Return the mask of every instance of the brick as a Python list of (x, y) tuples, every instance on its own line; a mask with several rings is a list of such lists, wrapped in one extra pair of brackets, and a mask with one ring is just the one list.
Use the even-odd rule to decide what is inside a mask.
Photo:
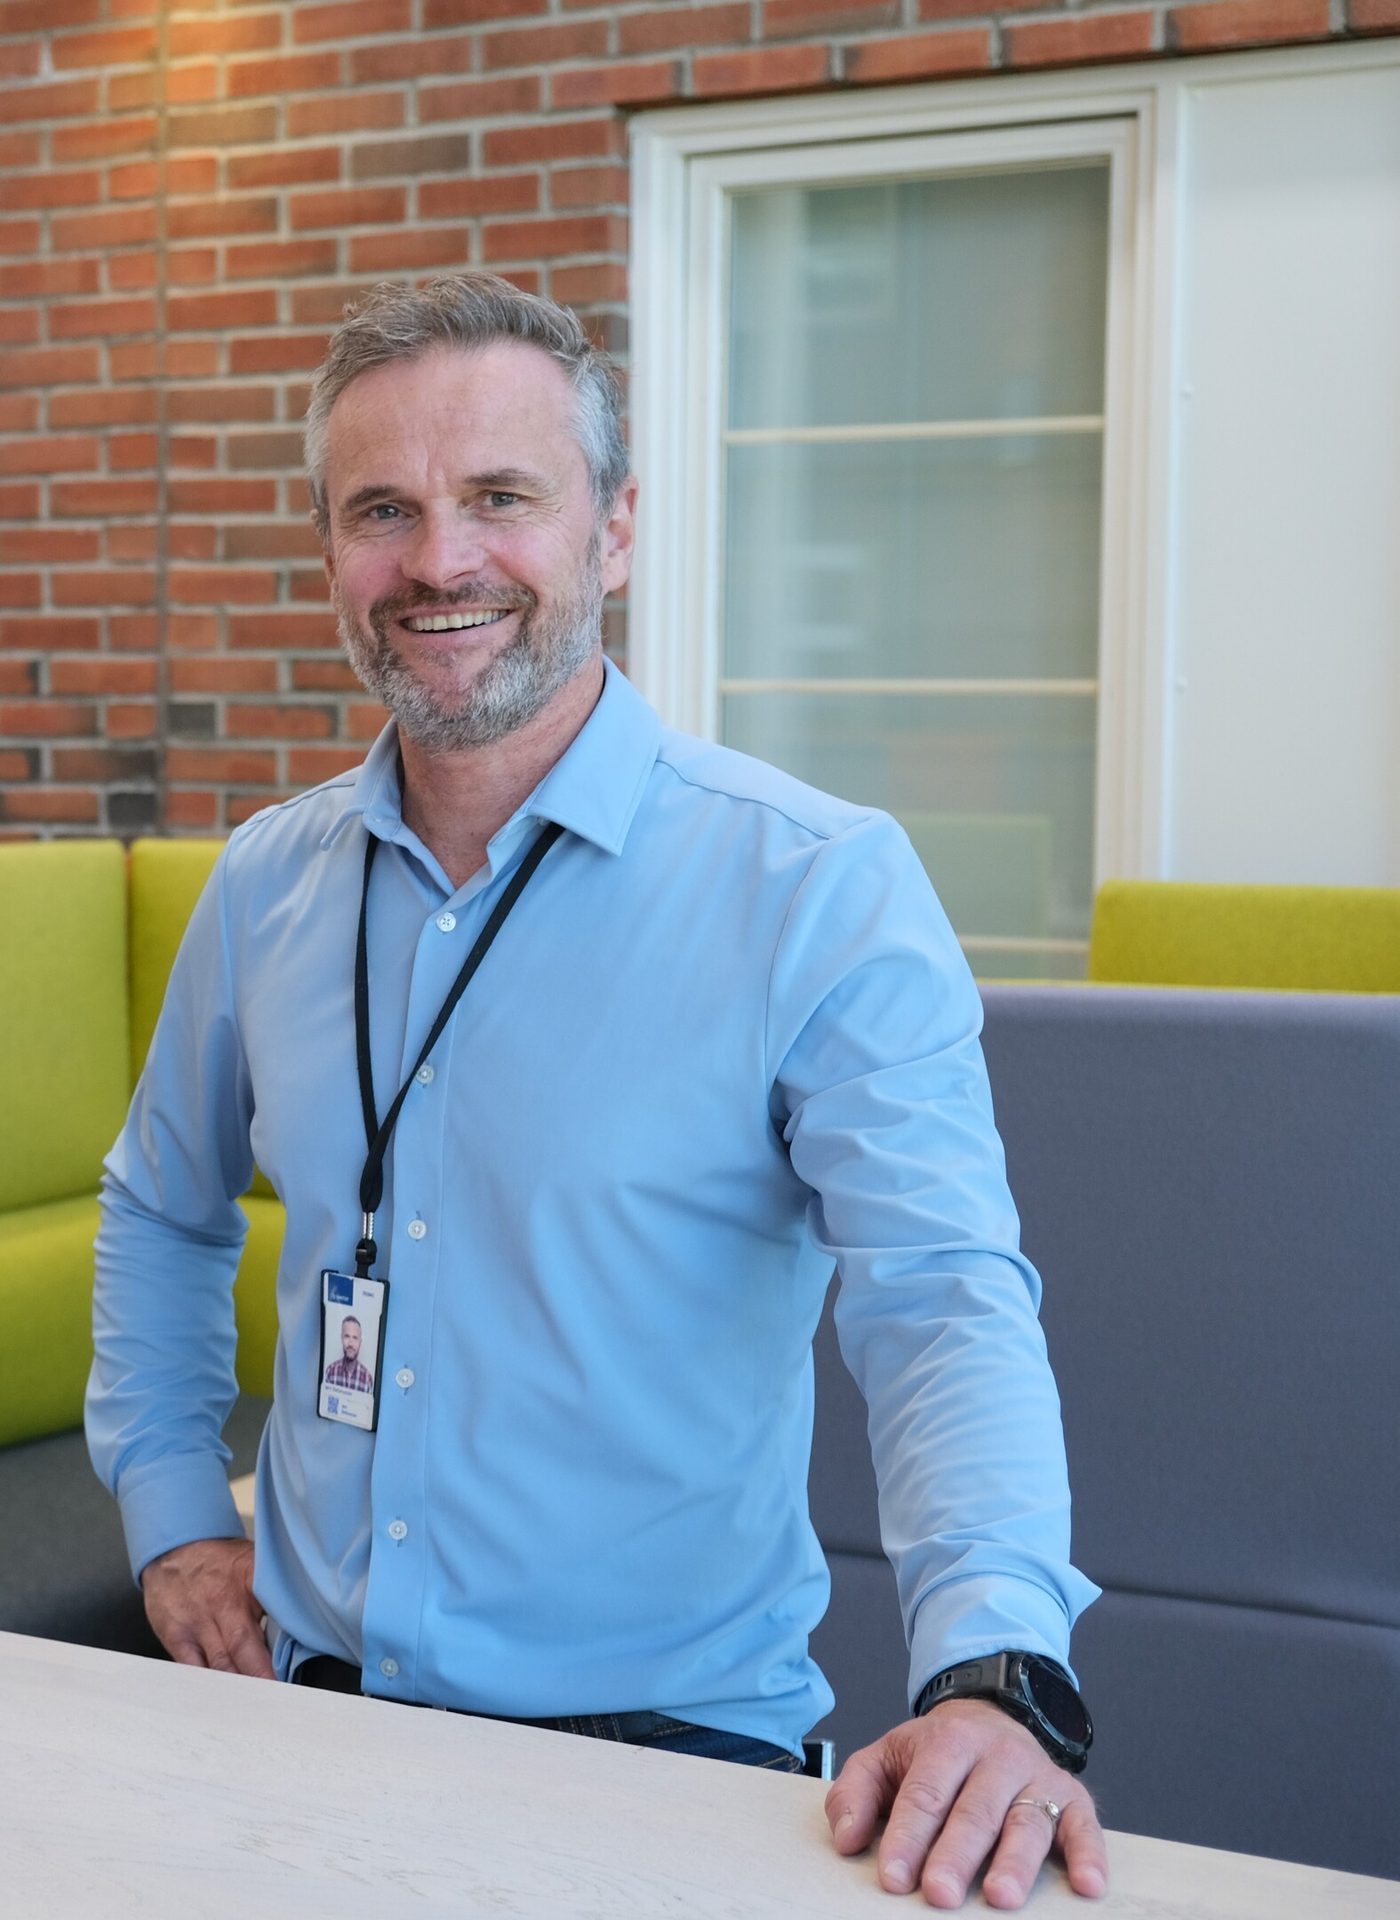
[(268, 232), (275, 230), (278, 222), (278, 202), (271, 196), (195, 202), (170, 206), (167, 216), (170, 235), (173, 239)]
[(471, 135), (458, 133), (359, 144), (351, 149), (351, 176), (357, 181), (425, 174), (462, 172), (471, 168)]
[(606, 214), (525, 221), (490, 222), (483, 227), (483, 250), (486, 261), (551, 258), (579, 253), (624, 252), (627, 244), (626, 221), (619, 216)]
[(0, 179), (0, 211), (18, 211), (94, 204), (102, 195), (102, 174), (94, 169), (76, 171), (19, 173)]
[[(498, 19), (544, 14), (548, 9), (548, 0), (424, 0), (423, 27), (427, 30)], [(590, 0), (595, 6), (599, 0)]]
[(828, 79), (829, 59), (825, 46), (762, 49), (754, 52), (726, 53), (696, 56), (692, 70), (692, 93), (699, 97), (746, 95), (785, 91), (823, 85)]
[(551, 63), (598, 58), (608, 53), (608, 24), (606, 20), (562, 22), (485, 34), (481, 41), (481, 64), (484, 71), (520, 67), (534, 69)]
[(154, 604), (156, 597), (155, 573), (148, 569), (107, 568), (52, 574), (50, 578), (50, 595), (54, 606), (142, 606)]
[(278, 302), (275, 290), (244, 290), (187, 295), (169, 295), (167, 303), (167, 323), (171, 331), (181, 332), (223, 329), (244, 326), (269, 326), (278, 323)]
[(173, 435), (170, 439), (168, 450), (168, 464), (172, 470), (190, 469), (212, 469), (218, 462), (218, 441), (212, 436)]
[[(165, 191), (172, 197), (206, 195), (215, 191), (218, 183), (218, 163), (213, 155), (173, 156), (166, 164)], [(161, 194), (161, 170), (154, 160), (114, 165), (108, 169), (106, 187), (108, 197), (114, 199), (159, 199)]]
[(413, 26), (412, 0), (341, 0), (340, 5), (297, 5), (292, 13), (293, 38), (298, 44), (367, 37), (384, 34), (402, 34), (410, 32)]
[(300, 430), (290, 429), (285, 431), (258, 433), (231, 433), (227, 439), (226, 461), (230, 470), (297, 468), (302, 461), (302, 439)]
[(0, 474), (31, 474), (80, 471), (97, 468), (101, 453), (101, 442), (93, 436), (64, 435), (44, 437), (15, 437), (0, 442)]
[(91, 736), (96, 730), (96, 715), (93, 708), (85, 704), (35, 700), (0, 705), (0, 733), (26, 737)]
[(171, 648), (183, 651), (210, 651), (219, 645), (221, 633), (220, 615), (208, 613), (173, 612), (168, 616), (167, 635)]
[(63, 529), (34, 526), (23, 528), (0, 528), (0, 566), (41, 566), (51, 564), (79, 564), (99, 559), (99, 535), (95, 530)]
[(158, 30), (152, 25), (57, 36), (51, 41), (51, 56), (55, 69), (98, 68), (106, 70), (116, 66), (131, 65), (153, 60), (158, 50)]
[(43, 62), (44, 44), (41, 40), (37, 39), (21, 43), (0, 42), (0, 80), (31, 78), (39, 74)]
[(405, 219), (407, 210), (406, 191), (401, 187), (358, 187), (317, 193), (302, 193), (289, 196), (288, 211), (292, 231), (301, 231), (357, 225), (389, 224)]
[(1325, 39), (1331, 34), (1328, 0), (1211, 0), (1207, 3), (1171, 9), (1168, 19), (1170, 39), (1175, 50), (1191, 51), (1280, 42)]
[(326, 334), (321, 332), (314, 334), (279, 334), (234, 340), (229, 345), (229, 371), (232, 375), (315, 370), (325, 356)]
[(425, 123), (447, 120), (473, 122), (492, 117), (516, 117), (540, 111), (544, 102), (541, 80), (534, 74), (519, 74), (498, 79), (456, 82), (434, 87), (426, 86), (419, 89), (418, 118)]
[[(288, 568), (287, 575), (289, 597), (292, 601), (323, 607), (326, 601), (327, 587), (323, 565), (315, 568)], [(309, 503), (309, 497), (303, 485), (303, 494)]]
[(436, 268), (448, 270), (469, 264), (471, 237), (469, 229), (445, 228), (404, 230), (381, 234), (355, 235), (350, 238), (350, 265), (353, 272), (377, 273)]
[(539, 176), (533, 172), (425, 183), (419, 186), (417, 204), (419, 216), (425, 219), (472, 217), (501, 212), (537, 210), (540, 203)]
[(0, 572), (0, 606), (34, 608), (40, 605), (42, 597), (42, 577), (38, 572)]
[[(164, 353), (165, 374), (172, 379), (197, 379), (217, 375), (221, 370), (222, 341), (218, 339), (181, 337), (167, 341)], [(136, 352), (135, 348), (125, 350), (113, 347), (109, 355), (115, 375), (117, 353), (123, 351)], [(137, 377), (134, 367), (128, 377)], [(161, 371), (157, 365), (154, 373)]]
[(686, 49), (698, 46), (745, 42), (750, 39), (750, 7), (746, 4), (723, 4), (690, 8), (653, 7), (639, 14), (622, 16), (618, 23), (619, 51), (624, 55)]
[[(219, 98), (219, 66), (211, 60), (193, 63), (173, 64), (167, 68), (164, 83), (164, 102), (171, 107), (213, 102)], [(105, 83), (105, 103), (108, 113), (145, 109), (162, 104), (161, 77), (152, 69), (112, 73)]]
[(331, 273), (337, 269), (339, 252), (338, 241), (333, 236), (287, 242), (273, 241), (228, 245), (225, 256), (225, 274), (229, 279), (270, 279), (278, 281), (302, 275)]
[[(845, 76), (848, 81), (861, 84), (983, 71), (991, 65), (990, 33), (984, 29), (915, 35), (863, 43), (846, 48)], [(966, 6), (966, 0), (954, 0), (959, 7)]]
[(76, 651), (99, 648), (101, 638), (101, 620), (90, 616), (30, 615), (0, 619), (0, 649), (55, 651)]
[(154, 339), (113, 343), (108, 350), (108, 368), (112, 380), (151, 380), (158, 377), (160, 370), (158, 344)]
[(171, 604), (177, 606), (222, 605), (226, 603), (254, 604), (272, 601), (276, 598), (277, 578), (275, 572), (265, 569), (251, 570), (235, 567), (214, 566), (202, 568), (175, 567), (170, 570), (168, 591)]
[(0, 429), (8, 433), (35, 431), (39, 424), (39, 402), (37, 396), (24, 394), (0, 394)]
[(166, 772), (171, 780), (194, 780), (225, 784), (270, 785), (276, 780), (276, 755), (273, 751), (243, 748), (235, 749), (189, 746), (171, 746), (167, 753)]
[(277, 390), (270, 387), (216, 387), (173, 388), (168, 395), (169, 418), (174, 422), (223, 422), (272, 420), (276, 415)]
[[(763, 36), (769, 38), (811, 33), (857, 31), (899, 24), (901, 12), (899, 0), (764, 0), (762, 19)], [(978, 11), (972, 0), (963, 0), (965, 12)]]
[(96, 252), (128, 246), (152, 245), (158, 238), (157, 214), (154, 207), (130, 207), (101, 212), (90, 212), (79, 215), (55, 215), (51, 221), (52, 249), (55, 253), (72, 252)]
[(1348, 24), (1352, 31), (1360, 33), (1400, 31), (1400, 0), (1349, 0), (1347, 16)]
[(231, 145), (256, 145), (276, 141), (278, 133), (278, 114), (276, 106), (222, 106), (191, 111), (172, 111), (169, 116), (171, 146), (173, 150)]
[(149, 249), (109, 256), (106, 263), (108, 286), (115, 290), (129, 291), (156, 287), (158, 276), (158, 263), (155, 251)]
[(226, 711), (226, 731), (229, 738), (314, 739), (330, 739), (336, 731), (337, 712), (334, 707), (297, 703), (230, 703)]
[(289, 749), (287, 756), (287, 774), (292, 783), (299, 787), (315, 785), (357, 766), (364, 756), (348, 744), (324, 747), (306, 746)]
[(1036, 22), (1007, 26), (1003, 31), (1004, 55), (1007, 65), (1021, 67), (1084, 63), (1141, 56), (1153, 50), (1155, 18), (1151, 11), (1132, 13), (1097, 14), (1071, 20)]
[(155, 754), (151, 748), (116, 748), (103, 746), (96, 747), (56, 748), (53, 753), (53, 777), (60, 781), (92, 781), (100, 783), (115, 781), (149, 780), (155, 777)]
[(226, 164), (226, 184), (232, 190), (335, 181), (341, 179), (341, 153), (338, 147), (312, 148), (279, 148), (265, 152), (230, 156)]
[(122, 703), (108, 701), (105, 714), (105, 730), (109, 738), (128, 738), (147, 739), (156, 736), (159, 714), (154, 703)]
[(169, 510), (175, 514), (223, 514), (266, 513), (275, 511), (277, 498), (276, 481), (268, 479), (233, 478), (171, 478), (168, 487)]
[(0, 33), (46, 32), (70, 27), (90, 25), (104, 17), (104, 0), (4, 0), (0, 5)]
[(108, 465), (112, 472), (124, 472), (155, 467), (159, 450), (159, 441), (154, 433), (114, 434), (108, 438)]
[(328, 609), (315, 612), (290, 611), (283, 609), (269, 610), (256, 613), (229, 615), (228, 643), (231, 648), (250, 648), (262, 650), (283, 649), (334, 648), (339, 645), (335, 619)]
[(9, 821), (25, 821), (47, 824), (94, 824), (99, 820), (100, 806), (98, 793), (90, 790), (61, 789), (45, 785), (41, 787), (12, 789), (0, 796), (0, 816)]
[(0, 341), (8, 345), (27, 346), (35, 344), (39, 338), (39, 315), (36, 308), (0, 308)]
[(232, 15), (221, 18), (205, 16), (197, 20), (172, 21), (168, 28), (168, 52), (171, 59), (268, 50), (280, 46), (282, 39), (282, 14), (271, 10), (265, 13)]
[(110, 563), (154, 562), (157, 556), (157, 530), (153, 524), (117, 523), (106, 529), (106, 549), (104, 558)]
[(100, 82), (94, 78), (30, 87), (14, 87), (0, 91), (0, 123), (20, 123), (68, 118), (94, 118), (100, 111)]
[(0, 484), (0, 518), (35, 518), (40, 512), (40, 492), (37, 484), (31, 483), (12, 483)]
[[(348, 301), (359, 298), (366, 290), (363, 284), (335, 282), (327, 285), (298, 288), (291, 294), (291, 318), (294, 325), (315, 326), (325, 329), (339, 322)], [(319, 337), (324, 341), (324, 330)]]
[(319, 539), (309, 522), (280, 521), (266, 524), (228, 526), (222, 529), (222, 558), (227, 561), (249, 560), (318, 559), (322, 551)]
[(339, 52), (324, 51), (257, 60), (233, 61), (228, 64), (225, 79), (229, 99), (314, 91), (339, 85), (342, 75), (342, 57)]
[(159, 395), (150, 388), (99, 388), (79, 392), (55, 394), (49, 400), (48, 421), (51, 428), (143, 424), (154, 423), (158, 417)]
[(294, 660), (291, 669), (291, 684), (294, 689), (304, 691), (359, 692), (359, 683), (348, 663), (341, 659)]
[(675, 99), (680, 93), (678, 64), (673, 61), (653, 61), (567, 69), (550, 77), (551, 104), (555, 109), (568, 110), (606, 104), (631, 105)]
[[(0, 752), (0, 780), (23, 782), (36, 780), (39, 772), (39, 756), (34, 749), (22, 750), (7, 749)], [(0, 795), (0, 810), (5, 801)], [(0, 690), (4, 690), (3, 681), (0, 681)]]
[(566, 158), (624, 158), (626, 154), (626, 133), (617, 115), (608, 115), (597, 119), (563, 122), (555, 121), (535, 126), (488, 131), (483, 136), (484, 159), (488, 166), (507, 166)]
[(202, 831), (214, 829), (218, 823), (219, 808), (216, 796), (210, 793), (182, 790), (167, 793), (165, 800), (165, 818), (167, 826), (179, 827)]
[(218, 249), (212, 247), (189, 247), (170, 250), (167, 255), (169, 281), (172, 286), (193, 286), (208, 285), (217, 278), (218, 262)]
[(288, 136), (294, 139), (357, 131), (385, 130), (402, 126), (405, 120), (406, 97), (403, 92), (386, 91), (370, 93), (348, 93), (344, 95), (291, 101), (286, 108)]
[(355, 49), (347, 54), (351, 86), (417, 79), (427, 76), (470, 71), (474, 63), (475, 40), (468, 35), (426, 39), (418, 38)]
[(49, 298), (96, 293), (101, 286), (101, 263), (95, 259), (46, 259), (29, 262), (0, 265), (0, 299)]
[(10, 169), (15, 168), (36, 167), (43, 164), (43, 138), (36, 132), (11, 132), (0, 135), (0, 168)]
[(42, 237), (42, 225), (38, 220), (24, 219), (0, 219), (0, 255), (11, 256), (36, 253)]
[(55, 694), (119, 694), (132, 695), (155, 692), (157, 684), (157, 667), (155, 661), (105, 657), (99, 659), (55, 660), (50, 664), (49, 679), (50, 686)]
[(107, 158), (155, 147), (157, 135), (157, 121), (154, 115), (128, 116), (71, 127), (55, 128), (50, 137), (52, 162), (57, 165), (94, 158)]
[(233, 693), (276, 692), (281, 681), (276, 660), (207, 658), (181, 658), (172, 661), (170, 669), (171, 689), (177, 693)]
[(384, 727), (389, 716), (384, 708), (377, 703), (361, 701), (349, 706), (346, 715), (348, 736), (354, 741), (366, 743), (372, 742)]
[(159, 644), (159, 623), (156, 615), (148, 613), (115, 613), (108, 616), (107, 623), (109, 642), (114, 649), (130, 652), (151, 653)]
[(55, 338), (114, 337), (153, 332), (156, 326), (156, 303), (152, 297), (97, 300), (70, 306), (65, 305), (52, 308), (50, 316), (50, 331)]
[(0, 352), (0, 386), (74, 386), (81, 381), (102, 379), (102, 357), (96, 348), (10, 348)]

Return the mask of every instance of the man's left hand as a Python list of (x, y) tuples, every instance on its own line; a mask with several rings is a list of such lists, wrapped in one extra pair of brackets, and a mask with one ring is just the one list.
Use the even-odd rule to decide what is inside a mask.
[[(952, 1700), (898, 1726), (878, 1742), (851, 1755), (826, 1796), (826, 1812), (839, 1853), (856, 1854), (870, 1842), (881, 1816), (889, 1815), (877, 1858), (880, 1883), (889, 1892), (904, 1893), (920, 1886), (929, 1906), (945, 1909), (959, 1908), (983, 1863), (987, 1863), (982, 1893), (993, 1908), (1020, 1908), (1052, 1846), (1063, 1858), (1073, 1891), (1088, 1897), (1102, 1896), (1108, 1883), (1105, 1843), (1091, 1797), (1076, 1778), (1056, 1766), (1032, 1735), (996, 1706), (981, 1700)], [(1037, 1806), (1012, 1804), (1027, 1799), (1052, 1801), (1063, 1810), (1056, 1824)]]

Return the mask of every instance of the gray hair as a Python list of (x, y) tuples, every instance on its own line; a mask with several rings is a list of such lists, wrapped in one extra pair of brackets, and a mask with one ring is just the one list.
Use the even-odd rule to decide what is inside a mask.
[(591, 494), (599, 522), (609, 514), (630, 469), (621, 418), (622, 396), (617, 368), (607, 353), (593, 344), (573, 312), (548, 299), (525, 292), (501, 277), (480, 271), (434, 279), (423, 287), (382, 282), (347, 309), (313, 378), (304, 431), (305, 460), (316, 527), (325, 544), (331, 528), (325, 474), (329, 417), (337, 397), (360, 375), (391, 363), (414, 361), (441, 345), (470, 352), (504, 340), (531, 345), (550, 355), (567, 373), (576, 395), (575, 432), (588, 469)]

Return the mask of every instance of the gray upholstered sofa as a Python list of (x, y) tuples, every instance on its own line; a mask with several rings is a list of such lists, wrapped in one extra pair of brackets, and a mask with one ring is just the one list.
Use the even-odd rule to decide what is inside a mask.
[[(1105, 1590), (1075, 1634), (1074, 1661), (1099, 1727), (1089, 1782), (1111, 1826), (1400, 1878), (1400, 997), (1017, 987), (986, 991), (985, 1048), (1026, 1250), (1046, 1282), (1042, 1316), (1064, 1403), (1078, 1562)], [(904, 1712), (905, 1656), (890, 1574), (881, 1557), (861, 1404), (840, 1364), (828, 1317), (819, 1339), (813, 1513), (833, 1566), (833, 1604), (814, 1647), (838, 1693), (838, 1708), (823, 1728), (846, 1753)]]

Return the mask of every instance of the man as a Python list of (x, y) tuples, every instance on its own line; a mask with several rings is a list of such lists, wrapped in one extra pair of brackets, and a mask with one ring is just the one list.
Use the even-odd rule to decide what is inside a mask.
[(362, 1341), (362, 1330), (360, 1321), (353, 1315), (345, 1315), (341, 1322), (340, 1335), (342, 1346), (342, 1358), (327, 1365), (324, 1376), (324, 1383), (329, 1386), (355, 1392), (372, 1393), (374, 1386), (373, 1372), (359, 1360)]
[[(741, 756), (669, 732), (600, 653), (601, 604), (629, 575), (637, 488), (627, 469), (614, 375), (569, 314), (486, 275), (381, 290), (339, 328), (313, 391), (306, 438), (313, 499), (343, 639), (355, 671), (395, 716), (362, 768), (255, 818), (233, 835), (191, 920), (146, 1070), (105, 1179), (89, 1426), (95, 1461), (116, 1493), (154, 1627), (177, 1659), (557, 1725), (603, 1715), (618, 1735), (788, 1767), (832, 1697), (806, 1650), (829, 1586), (805, 1507), (813, 1332), (834, 1260), (843, 1350), (868, 1400), (885, 1530), (911, 1637), (911, 1699), (925, 1709), (849, 1761), (827, 1799), (837, 1848), (857, 1853), (889, 1812), (878, 1860), (883, 1885), (955, 1907), (985, 1859), (991, 1902), (1018, 1906), (1054, 1840), (1080, 1893), (1101, 1892), (1106, 1868), (1092, 1802), (1009, 1698), (960, 1697), (984, 1655), (1064, 1662), (1072, 1618), (1095, 1591), (1067, 1564), (1068, 1506), (1058, 1414), (986, 1092), (975, 989), (907, 839), (888, 817), (829, 798)], [(259, 1458), (256, 1562), (227, 1495), (218, 1431), (233, 1394), (230, 1284), (253, 1157), (287, 1200), (275, 1405)], [(328, 1302), (364, 1300), (387, 1318), (372, 1432), (322, 1418), (307, 1387)]]

